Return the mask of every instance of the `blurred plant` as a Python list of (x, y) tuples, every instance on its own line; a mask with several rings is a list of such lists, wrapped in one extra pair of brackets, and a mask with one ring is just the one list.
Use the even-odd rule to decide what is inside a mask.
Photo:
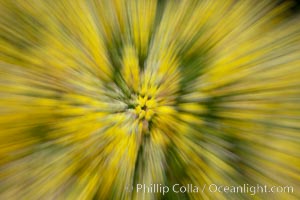
[[(300, 34), (299, 17), (291, 17), (287, 11), (289, 4), (279, 4), (272, 0), (216, 1), (176, 0), (172, 1), (138, 0), (96, 0), (92, 1), (66, 0), (45, 1), (41, 0), (1, 0), (0, 8), (0, 199), (220, 199), (296, 199), (300, 197), (300, 135)], [(222, 185), (258, 184), (269, 185), (292, 185), (295, 193), (237, 194), (211, 193), (207, 190), (202, 193), (168, 193), (163, 196), (159, 193), (128, 192), (125, 188), (138, 183), (149, 185), (155, 183), (170, 186), (177, 183), (183, 185), (191, 184), (201, 186), (212, 183)]]

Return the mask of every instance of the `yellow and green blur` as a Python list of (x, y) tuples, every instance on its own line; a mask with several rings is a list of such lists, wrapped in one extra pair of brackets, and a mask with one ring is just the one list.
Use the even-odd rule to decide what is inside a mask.
[[(271, 0), (53, 0), (0, 0), (0, 200), (49, 200), (166, 199), (300, 199), (300, 15), (292, 15), (289, 10), (292, 2), (284, 3)], [(170, 191), (166, 194), (150, 192), (138, 192), (134, 186), (132, 191), (127, 189), (138, 184), (160, 184), (171, 188), (174, 184), (202, 186), (213, 184), (230, 186), (247, 184), (252, 185), (293, 186), (293, 193), (223, 193), (206, 191), (178, 193)]]

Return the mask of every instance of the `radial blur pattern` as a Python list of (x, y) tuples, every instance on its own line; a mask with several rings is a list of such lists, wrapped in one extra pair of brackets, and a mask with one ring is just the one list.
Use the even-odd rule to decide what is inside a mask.
[[(11, 200), (76, 199), (81, 200), (138, 199), (300, 199), (300, 17), (291, 13), (290, 8), (293, 4), (267, 0), (117, 0), (0, 0), (0, 199)], [(210, 184), (228, 186), (247, 185), (292, 186), (294, 192), (260, 193), (255, 194), (214, 192), (207, 190)], [(159, 184), (171, 188), (175, 184), (207, 187), (204, 191), (179, 193), (171, 191), (164, 195), (159, 192), (138, 192), (136, 184)]]

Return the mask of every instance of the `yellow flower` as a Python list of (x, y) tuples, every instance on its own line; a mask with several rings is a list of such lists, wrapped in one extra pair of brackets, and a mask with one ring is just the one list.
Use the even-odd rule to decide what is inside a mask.
[[(264, 199), (300, 199), (300, 193), (300, 135), (300, 35), (299, 16), (291, 16), (288, 11), (290, 4), (280, 4), (276, 1), (246, 0), (242, 1), (192, 0), (93, 0), (89, 1), (75, 0), (29, 0), (1, 0), (0, 5), (0, 199), (148, 199), (243, 199), (247, 198)], [(245, 186), (293, 186), (293, 192), (259, 192), (252, 196), (253, 192), (218, 192), (214, 190), (216, 186)], [(188, 188), (186, 192), (178, 191), (179, 187)], [(168, 192), (162, 192), (161, 188), (169, 188)]]

